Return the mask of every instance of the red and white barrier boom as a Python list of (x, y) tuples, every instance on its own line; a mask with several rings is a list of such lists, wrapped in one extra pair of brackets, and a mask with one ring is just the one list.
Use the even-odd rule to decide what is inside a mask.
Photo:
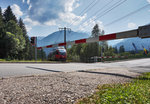
[(47, 48), (51, 48), (56, 47), (69, 45), (78, 44), (85, 43), (89, 43), (101, 41), (112, 40), (118, 39), (129, 38), (135, 37), (146, 38), (150, 38), (150, 25), (145, 25), (147, 26), (140, 26), (138, 29), (127, 31), (117, 33), (109, 34), (101, 36), (96, 37), (92, 37), (84, 39), (83, 39), (72, 41), (67, 42), (63, 43), (54, 44), (41, 47), (36, 48), (38, 49)]

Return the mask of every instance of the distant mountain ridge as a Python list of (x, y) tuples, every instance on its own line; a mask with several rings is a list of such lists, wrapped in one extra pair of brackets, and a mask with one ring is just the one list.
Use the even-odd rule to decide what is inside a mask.
[(140, 39), (142, 38), (127, 38), (129, 39), (125, 39), (113, 46), (113, 47), (117, 47), (119, 49), (120, 46), (123, 45), (125, 49), (125, 51), (130, 51), (135, 50), (135, 49), (132, 44), (133, 42), (137, 48), (137, 50), (143, 50), (143, 46), (142, 48), (143, 45), (145, 49), (146, 48), (148, 51), (150, 48), (150, 38)]
[[(38, 48), (40, 46), (44, 46), (52, 44), (60, 43), (64, 42), (64, 31), (57, 31), (47, 36), (40, 40), (39, 39), (37, 45), (38, 43)], [(85, 38), (88, 38), (90, 36), (86, 33), (76, 32), (70, 31), (66, 31), (66, 39), (67, 41), (71, 41)]]

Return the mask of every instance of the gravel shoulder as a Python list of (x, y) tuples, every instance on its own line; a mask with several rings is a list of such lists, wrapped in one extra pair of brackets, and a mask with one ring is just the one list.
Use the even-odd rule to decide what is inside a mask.
[(1, 78), (0, 81), (0, 104), (62, 104), (73, 103), (78, 99), (83, 97), (88, 96), (95, 92), (97, 85), (108, 84), (118, 83), (122, 83), (127, 82), (131, 80), (135, 77), (139, 75), (138, 73), (131, 72), (124, 68), (115, 68), (107, 69), (109, 68), (105, 69), (100, 69), (84, 71), (81, 70), (77, 72), (53, 72), (49, 74), (43, 75), (39, 75), (25, 76), (19, 77)]

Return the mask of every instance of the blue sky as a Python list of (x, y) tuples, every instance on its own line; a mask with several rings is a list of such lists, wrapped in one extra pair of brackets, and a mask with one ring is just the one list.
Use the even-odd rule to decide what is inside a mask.
[[(149, 4), (150, 0), (0, 0), (0, 7), (4, 10), (6, 9), (9, 4), (12, 8), (14, 13), (16, 14), (17, 18), (21, 17), (26, 25), (28, 31), (28, 35), (31, 36), (46, 36), (54, 32), (59, 30), (60, 27), (68, 27), (72, 29), (72, 31), (79, 31), (84, 32), (91, 33), (93, 26), (97, 23), (98, 23), (100, 28), (104, 30), (106, 34), (124, 31), (134, 29), (142, 25), (149, 24), (150, 22), (150, 6), (120, 21), (114, 23), (110, 25), (106, 26), (105, 25), (110, 23), (115, 20), (123, 16), (144, 6)], [(125, 1), (124, 3), (112, 10), (108, 13), (104, 15), (103, 15), (103, 14), (105, 10), (109, 10), (112, 7), (118, 2), (123, 2), (121, 1)], [(81, 14), (82, 11), (91, 3), (94, 5), (86, 12)], [(99, 18), (98, 17), (102, 15), (104, 16), (101, 16), (103, 17)]]

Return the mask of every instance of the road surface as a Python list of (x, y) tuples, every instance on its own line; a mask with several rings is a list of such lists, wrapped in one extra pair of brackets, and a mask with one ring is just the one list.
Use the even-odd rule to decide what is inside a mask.
[(33, 64), (27, 63), (0, 63), (0, 77), (8, 77), (19, 76), (23, 76), (39, 74), (47, 74), (53, 72), (69, 72), (82, 70), (97, 69), (106, 69), (107, 71), (107, 68), (125, 68), (129, 70), (130, 71), (142, 73), (140, 72), (150, 72), (150, 58), (146, 58), (148, 59), (139, 59), (127, 61), (116, 62), (106, 63), (73, 63), (55, 63), (45, 64), (37, 63)]

